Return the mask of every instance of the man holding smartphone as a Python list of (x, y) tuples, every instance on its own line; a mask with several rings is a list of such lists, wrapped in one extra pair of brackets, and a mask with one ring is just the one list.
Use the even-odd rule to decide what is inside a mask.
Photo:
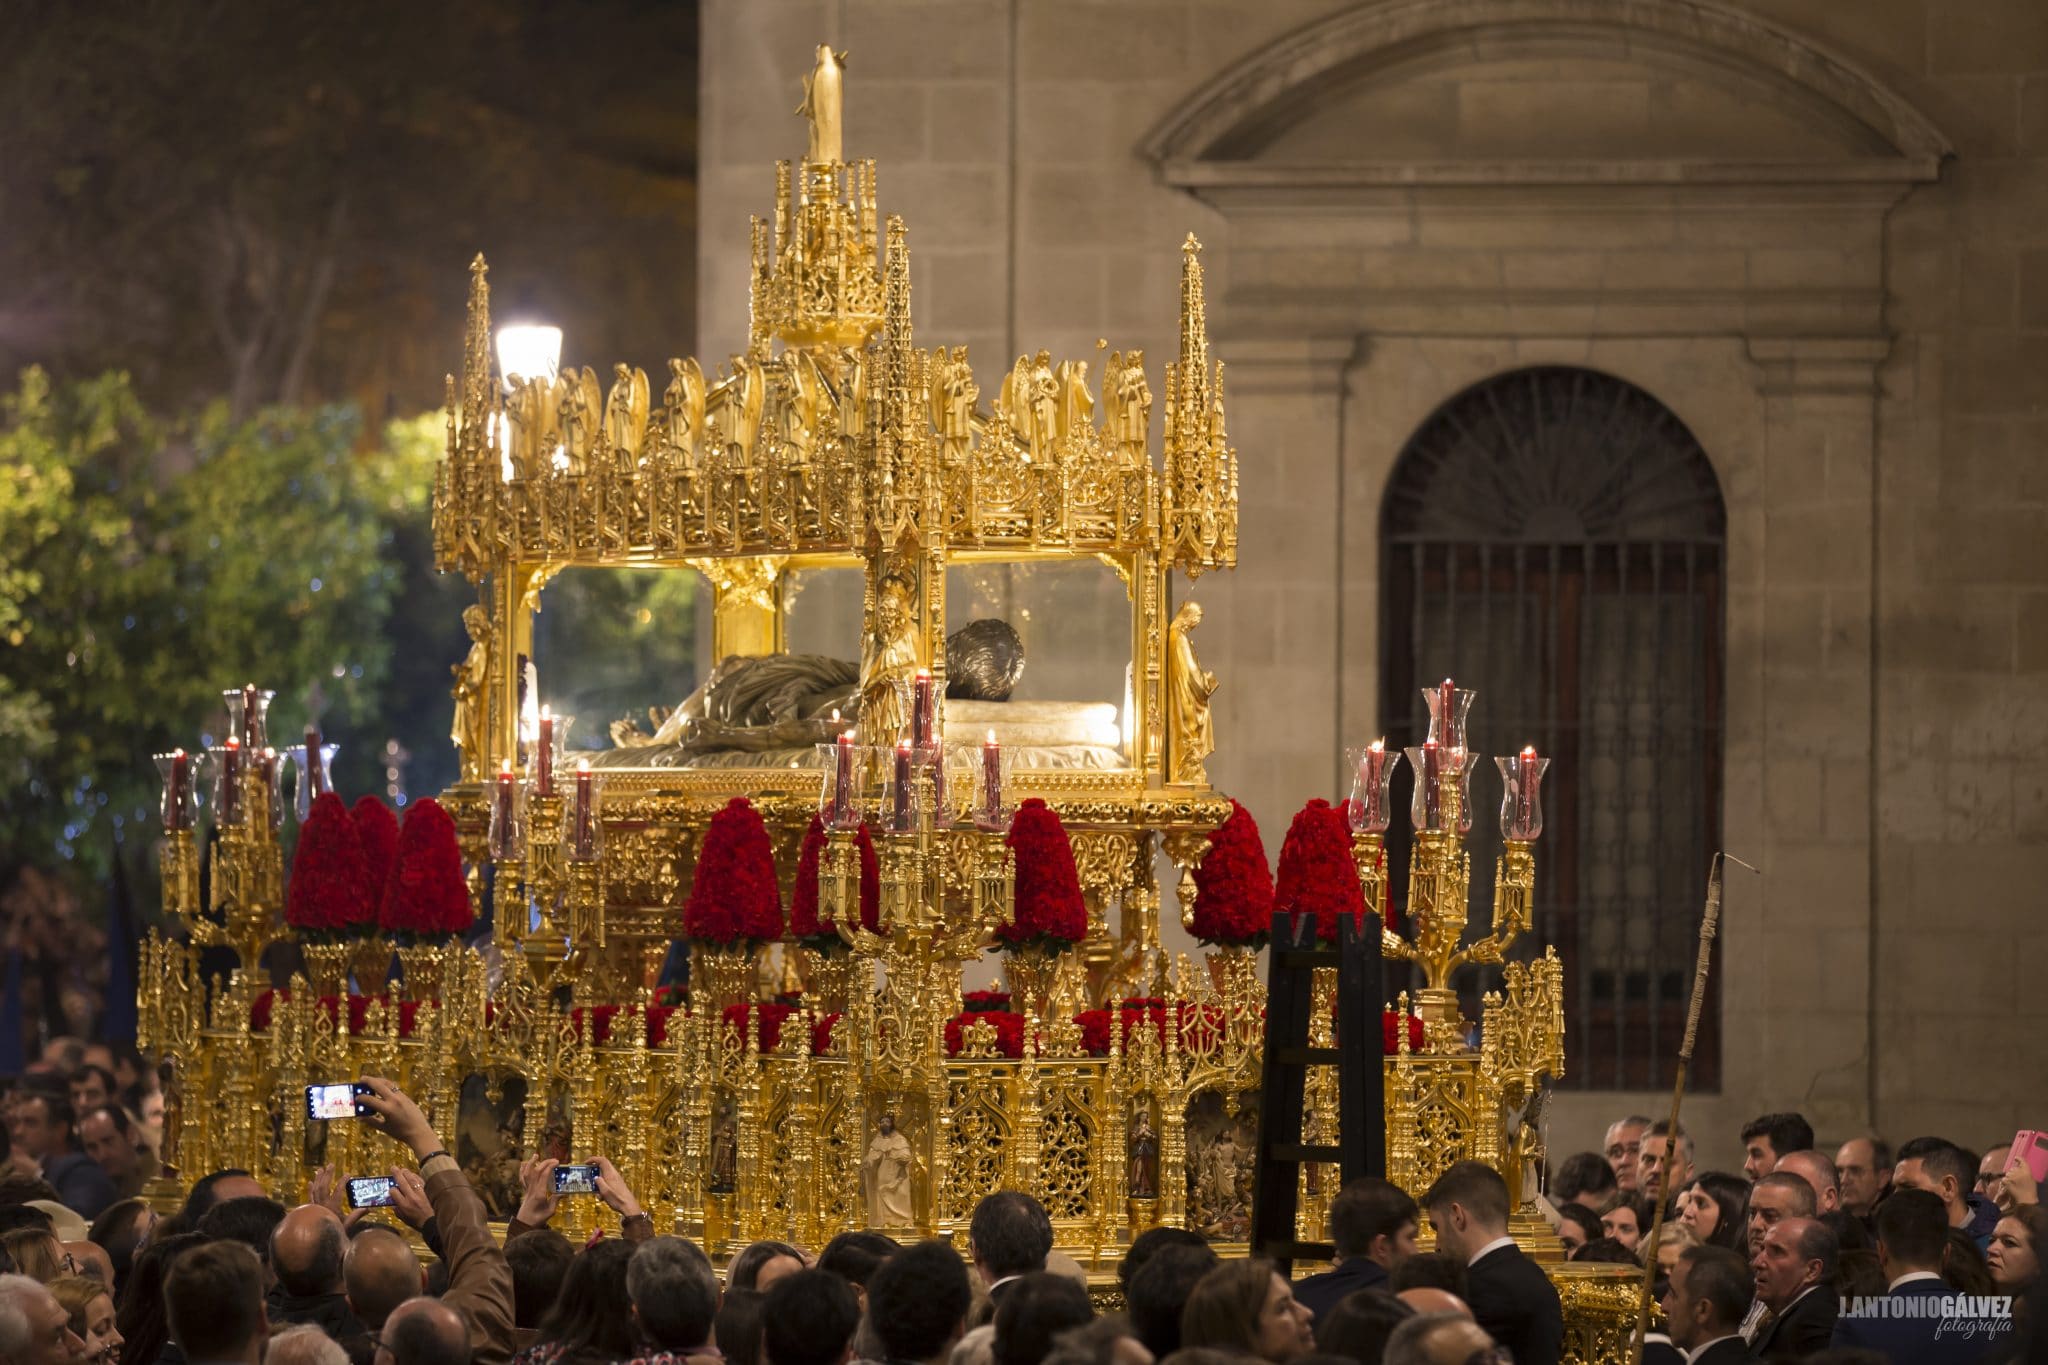
[[(514, 1328), (512, 1273), (505, 1257), (490, 1233), (483, 1204), (414, 1101), (386, 1078), (365, 1076), (357, 1096), (363, 1121), (413, 1149), (436, 1221), (449, 1274), (448, 1287), (439, 1299), (411, 1299), (392, 1310), (380, 1335), (379, 1365), (390, 1365), (390, 1340), (416, 1327), (430, 1330), (441, 1309), (454, 1310), (466, 1328), (472, 1365), (509, 1365)], [(407, 1319), (417, 1316), (425, 1320), (408, 1328)]]

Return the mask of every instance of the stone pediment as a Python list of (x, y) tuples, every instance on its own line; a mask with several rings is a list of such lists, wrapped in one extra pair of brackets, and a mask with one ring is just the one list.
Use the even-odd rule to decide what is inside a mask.
[(1449, 184), (1912, 182), (1933, 179), (1950, 145), (1924, 117), (1864, 70), (1757, 16), (1696, 0), (1390, 0), (1338, 13), (1283, 38), (1211, 81), (1175, 110), (1144, 145), (1169, 182), (1216, 199), (1263, 190)]

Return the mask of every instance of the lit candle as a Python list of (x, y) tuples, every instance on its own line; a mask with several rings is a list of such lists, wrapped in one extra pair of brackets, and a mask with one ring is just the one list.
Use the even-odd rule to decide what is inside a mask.
[(261, 750), (259, 769), (262, 781), (262, 790), (268, 810), (270, 823), (275, 827), (281, 825), (282, 819), (281, 803), (278, 799), (278, 761), (275, 749), (267, 746)]
[(537, 795), (552, 796), (554, 792), (553, 773), (552, 768), (554, 723), (549, 707), (542, 706), (539, 719), (537, 749), (534, 760), (534, 769)]
[(218, 821), (224, 825), (235, 825), (241, 822), (241, 750), (239, 740), (232, 735), (227, 738), (222, 759)]
[(1001, 750), (993, 730), (989, 729), (983, 747), (983, 786), (984, 822), (992, 828), (1000, 823), (1002, 800)]
[(1517, 785), (1517, 823), (1524, 836), (1533, 824), (1534, 805), (1539, 778), (1537, 753), (1533, 746), (1525, 745), (1519, 756), (1519, 779)]
[(186, 752), (180, 747), (173, 752), (168, 781), (168, 808), (165, 826), (167, 830), (185, 830), (191, 827), (189, 796), (190, 788), (190, 761)]
[(1368, 747), (1365, 758), (1364, 791), (1365, 806), (1364, 817), (1364, 829), (1377, 831), (1384, 829), (1386, 822), (1384, 807), (1385, 746), (1383, 737), (1373, 741)]
[(911, 828), (912, 745), (908, 739), (899, 740), (895, 754), (895, 786), (893, 798), (892, 827), (896, 832), (908, 832)]
[(914, 683), (912, 717), (912, 734), (916, 746), (921, 749), (929, 748), (933, 740), (933, 679), (929, 669), (921, 668), (916, 671)]
[(510, 759), (501, 760), (501, 768), (495, 792), (496, 814), (508, 844), (514, 821), (515, 779)]
[(322, 737), (317, 725), (309, 725), (305, 732), (305, 764), (301, 779), (309, 782), (309, 798), (331, 790), (323, 758)]
[(1421, 779), (1424, 785), (1425, 817), (1425, 829), (1436, 830), (1441, 824), (1439, 783), (1440, 779), (1440, 746), (1436, 740), (1426, 740), (1422, 747), (1424, 764)]
[(1453, 680), (1447, 677), (1439, 684), (1438, 691), (1441, 741), (1444, 748), (1451, 750), (1463, 749), (1463, 736), (1454, 730), (1456, 710), (1456, 690)]
[(588, 760), (579, 760), (576, 768), (572, 844), (572, 857), (586, 861), (594, 857), (595, 833), (593, 815), (593, 777)]
[(843, 829), (852, 823), (850, 816), (855, 753), (853, 732), (840, 733), (836, 743), (834, 788), (830, 809), (830, 824), (835, 828)]
[(258, 702), (259, 690), (253, 682), (245, 683), (243, 691), (243, 740), (253, 752), (264, 740), (258, 718)]

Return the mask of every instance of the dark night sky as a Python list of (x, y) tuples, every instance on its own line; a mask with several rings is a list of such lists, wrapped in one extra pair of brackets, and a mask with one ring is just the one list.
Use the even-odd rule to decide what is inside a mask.
[(245, 404), (355, 397), (377, 418), (438, 406), (443, 372), (459, 367), (468, 259), (479, 248), (489, 255), (499, 319), (519, 310), (565, 327), (565, 359), (598, 365), (624, 358), (654, 369), (694, 337), (697, 17), (694, 3), (648, 0), (468, 0), (340, 6), (193, 0), (117, 6), (21, 3), (0, 26), (0, 348), (6, 374), (35, 361), (68, 375), (126, 367), (161, 405), (229, 394)]

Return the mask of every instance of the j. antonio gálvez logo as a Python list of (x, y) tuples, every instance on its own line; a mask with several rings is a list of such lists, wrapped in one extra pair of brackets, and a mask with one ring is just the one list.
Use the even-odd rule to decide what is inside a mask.
[(1947, 1294), (1918, 1296), (1849, 1296), (1842, 1299), (1840, 1317), (1846, 1319), (1934, 1322), (1934, 1335), (1968, 1339), (1980, 1336), (1997, 1337), (2011, 1332), (2013, 1297), (2001, 1295), (1990, 1296)]

